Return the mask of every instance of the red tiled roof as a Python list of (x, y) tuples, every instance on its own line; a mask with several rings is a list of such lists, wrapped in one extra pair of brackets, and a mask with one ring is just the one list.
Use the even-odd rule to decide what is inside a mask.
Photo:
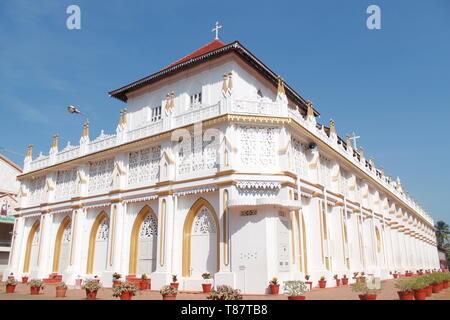
[(178, 60), (162, 69), (160, 70), (164, 70), (167, 69), (176, 65), (207, 53), (218, 49), (223, 47), (227, 45), (221, 41), (216, 39), (207, 44), (188, 55)]

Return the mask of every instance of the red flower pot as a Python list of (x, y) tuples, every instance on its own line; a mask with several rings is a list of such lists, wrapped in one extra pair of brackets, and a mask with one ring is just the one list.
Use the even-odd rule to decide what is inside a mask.
[(87, 300), (96, 300), (97, 292), (98, 291), (91, 291), (87, 289), (86, 290), (86, 294)]
[(164, 295), (162, 296), (163, 300), (176, 300), (176, 294), (174, 295)]
[(40, 289), (42, 288), (36, 286), (32, 286), (31, 288), (30, 286), (30, 291), (31, 295), (38, 295), (40, 293)]
[(150, 289), (150, 279), (145, 279), (147, 280), (141, 279), (140, 283), (139, 281), (139, 286), (141, 290), (145, 290)]
[(6, 293), (10, 294), (13, 293), (14, 293), (15, 289), (16, 286), (14, 285), (7, 285), (6, 288)]
[(318, 281), (319, 283), (319, 287), (322, 288), (326, 288), (326, 282), (328, 281), (324, 280), (320, 280)]
[(56, 287), (56, 297), (64, 297), (66, 296), (67, 288), (68, 287)]
[(360, 300), (376, 300), (377, 295), (359, 295)]
[(131, 300), (132, 298), (132, 293), (128, 291), (124, 291), (126, 292), (123, 292), (120, 298), (120, 300)]
[(280, 285), (278, 284), (271, 284), (269, 286), (271, 291), (271, 295), (272, 294), (276, 295), (279, 294), (279, 289)]
[(179, 284), (178, 282), (174, 283), (171, 283), (170, 285), (178, 290)]
[(432, 285), (430, 285), (425, 288), (426, 290), (426, 296), (429, 297), (432, 295)]
[(25, 284), (28, 282), (29, 277), (25, 276), (23, 277), (22, 278), (22, 283)]
[(336, 285), (337, 287), (340, 286), (340, 279), (335, 279), (336, 281)]
[(204, 283), (206, 284), (202, 284), (203, 292), (204, 293), (210, 293), (211, 291), (212, 284), (210, 283)]
[(343, 286), (344, 285), (348, 285), (348, 278), (343, 278), (341, 279), (342, 281)]
[(400, 300), (413, 300), (414, 293), (411, 291), (399, 291), (397, 292)]
[(415, 300), (426, 300), (426, 293), (427, 293), (426, 289), (418, 289), (420, 290), (415, 290), (414, 292), (414, 296)]
[(450, 281), (446, 280), (442, 283), (443, 285), (443, 289), (447, 289), (449, 285), (448, 282)]
[(288, 296), (288, 300), (304, 300), (307, 298), (304, 296)]
[(440, 288), (439, 284), (435, 283), (433, 284), (432, 285), (432, 292), (434, 293), (438, 293), (440, 292)]
[(423, 272), (419, 272), (418, 275), (421, 276), (423, 275)]
[(393, 276), (396, 280), (398, 278), (398, 274), (393, 274)]

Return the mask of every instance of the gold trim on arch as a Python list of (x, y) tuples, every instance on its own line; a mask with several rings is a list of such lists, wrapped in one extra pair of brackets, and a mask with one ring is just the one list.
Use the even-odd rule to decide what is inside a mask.
[(224, 258), (224, 265), (227, 266), (229, 265), (229, 254), (228, 249), (229, 251), (228, 244), (228, 208), (227, 204), (228, 202), (228, 190), (224, 190), (223, 195), (223, 208), (224, 206), (223, 215), (223, 238)]
[(214, 219), (216, 225), (217, 235), (216, 233), (217, 245), (217, 255), (217, 271), (219, 271), (220, 265), (220, 231), (218, 218), (216, 213), (212, 205), (208, 201), (203, 198), (200, 198), (193, 204), (188, 213), (186, 217), (183, 229), (183, 240), (182, 263), (182, 277), (190, 277), (189, 270), (191, 263), (191, 238), (192, 226), (194, 219), (201, 208), (204, 206), (209, 210)]
[(53, 265), (53, 272), (56, 273), (58, 272), (61, 248), (62, 238), (64, 231), (67, 226), (71, 221), (71, 218), (68, 216), (66, 216), (61, 223), (57, 233), (54, 250)]
[(86, 271), (87, 274), (92, 274), (95, 254), (95, 248), (96, 236), (99, 228), (104, 219), (108, 219), (108, 218), (107, 214), (103, 211), (101, 212), (100, 212), (95, 220), (91, 229), (89, 241), (88, 257)]
[(138, 241), (140, 229), (143, 222), (148, 214), (152, 214), (157, 222), (157, 216), (150, 206), (145, 205), (140, 211), (136, 217), (132, 228), (130, 244), (130, 249), (129, 272), (130, 275), (136, 275), (137, 266), (138, 250), (139, 245)]
[(37, 219), (32, 226), (30, 230), (28, 235), (26, 251), (25, 258), (24, 262), (23, 273), (28, 273), (29, 271), (31, 254), (32, 244), (36, 231), (40, 226), (40, 219)]
[(166, 206), (166, 201), (164, 198), (161, 203), (161, 223), (160, 242), (160, 265), (161, 267), (164, 266), (164, 259), (165, 255), (164, 251), (165, 239), (165, 226)]
[(375, 230), (377, 243), (377, 253), (380, 253), (381, 251), (382, 246), (381, 245), (381, 238), (379, 230), (377, 226), (375, 226)]

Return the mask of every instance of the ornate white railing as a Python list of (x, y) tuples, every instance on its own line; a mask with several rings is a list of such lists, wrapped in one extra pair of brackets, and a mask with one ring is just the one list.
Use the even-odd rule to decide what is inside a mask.
[(109, 148), (117, 145), (116, 140), (116, 135), (107, 135), (103, 133), (103, 130), (98, 138), (97, 138), (93, 141), (89, 143), (88, 153), (92, 153)]
[(281, 116), (282, 114), (282, 110), (283, 104), (277, 103), (258, 100), (235, 100), (233, 104), (232, 111), (234, 113), (238, 113), (251, 114), (260, 115)]
[(148, 124), (148, 125), (132, 130), (127, 133), (127, 140), (129, 141), (133, 141), (142, 138), (150, 136), (162, 131), (163, 129), (162, 124), (162, 120), (160, 120), (160, 121)]
[(79, 156), (80, 154), (80, 147), (78, 146), (69, 146), (67, 147), (56, 155), (56, 162), (62, 162), (70, 160), (75, 158)]
[(30, 164), (30, 171), (37, 170), (41, 168), (43, 168), (49, 165), (50, 164), (49, 161), (50, 157), (48, 156), (44, 156), (40, 155), (39, 157), (32, 162)]
[(218, 103), (207, 107), (199, 108), (194, 109), (179, 115), (174, 116), (174, 123), (175, 127), (180, 127), (194, 123), (200, 121), (214, 117), (220, 115), (220, 104)]

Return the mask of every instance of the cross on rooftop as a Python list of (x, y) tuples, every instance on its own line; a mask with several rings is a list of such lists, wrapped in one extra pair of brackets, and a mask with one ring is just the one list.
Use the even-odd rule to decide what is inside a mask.
[(219, 29), (223, 28), (223, 26), (219, 25), (219, 23), (217, 20), (215, 27), (216, 28), (211, 29), (213, 30), (211, 31), (216, 33), (215, 38), (217, 41), (219, 38)]
[(356, 136), (355, 132), (353, 132), (353, 136), (349, 138), (351, 139), (350, 140), (354, 141), (353, 142), (353, 149), (357, 150), (357, 147), (356, 140), (362, 137), (358, 136)]

